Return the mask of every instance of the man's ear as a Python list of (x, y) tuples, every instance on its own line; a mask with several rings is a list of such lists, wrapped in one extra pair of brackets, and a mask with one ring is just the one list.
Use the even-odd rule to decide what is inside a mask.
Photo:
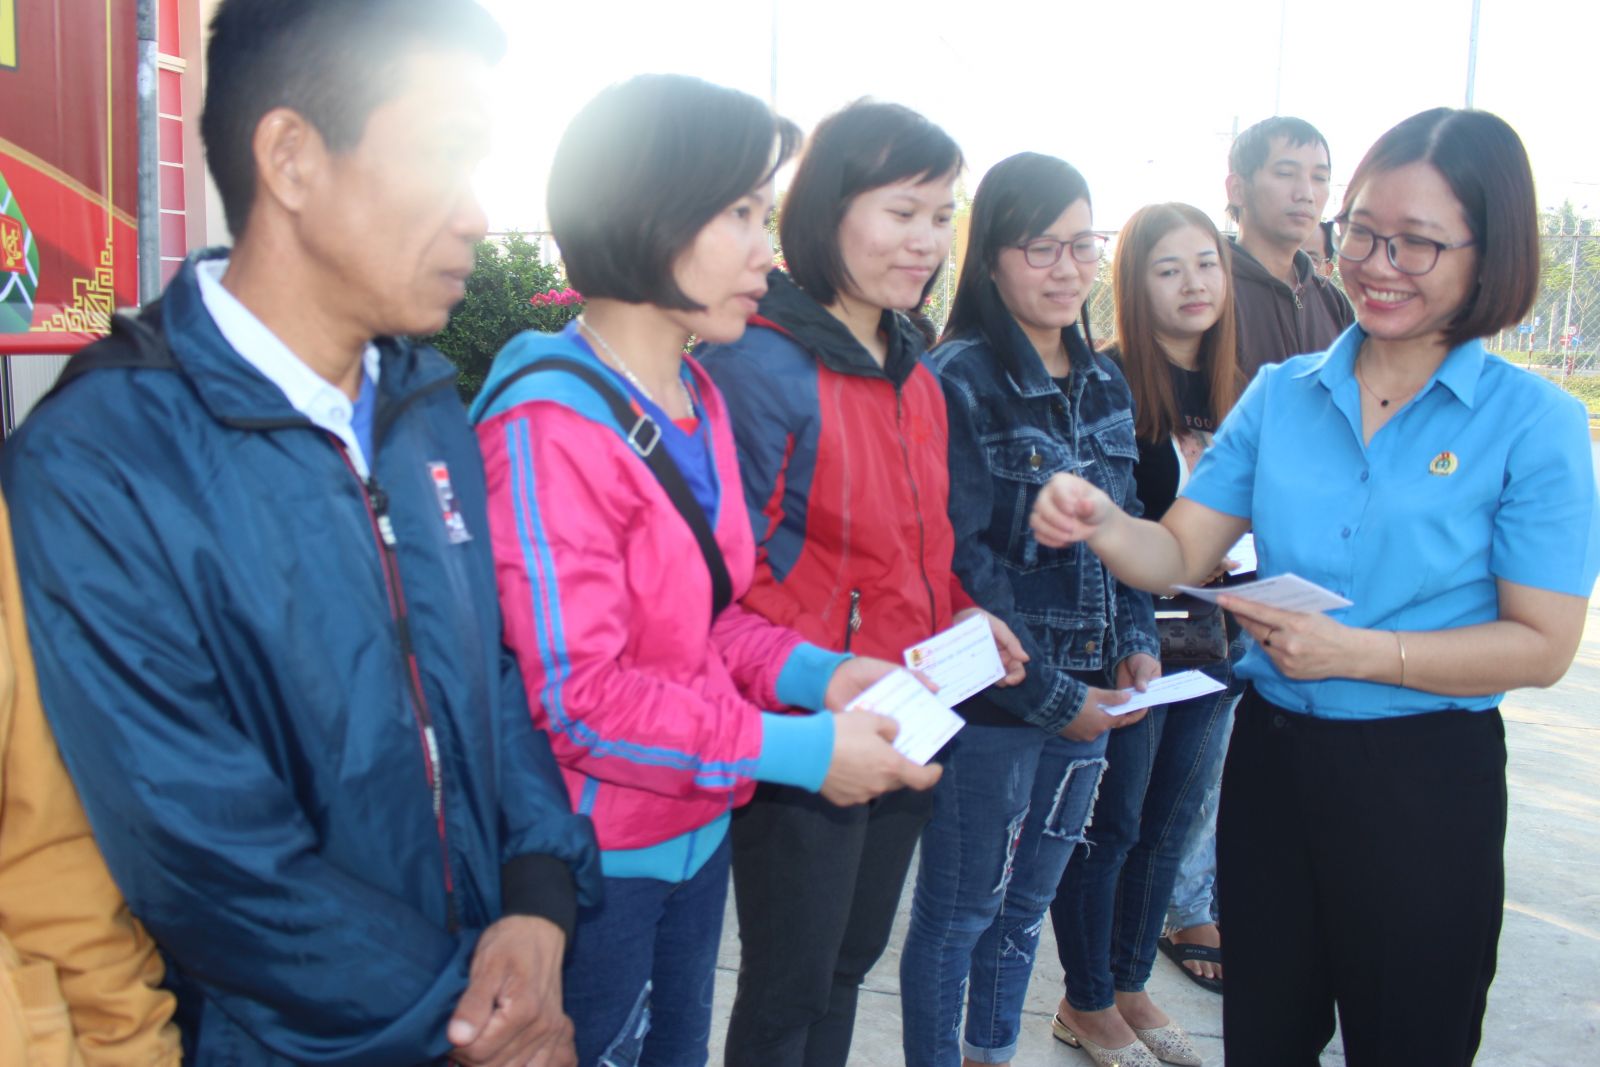
[(1242, 212), (1245, 205), (1248, 183), (1245, 178), (1235, 173), (1229, 172), (1225, 182), (1225, 188), (1229, 204)]
[(304, 207), (328, 157), (326, 145), (315, 127), (300, 113), (284, 106), (268, 111), (257, 124), (252, 145), (257, 174), (257, 199), (269, 198), (290, 214), (298, 214)]

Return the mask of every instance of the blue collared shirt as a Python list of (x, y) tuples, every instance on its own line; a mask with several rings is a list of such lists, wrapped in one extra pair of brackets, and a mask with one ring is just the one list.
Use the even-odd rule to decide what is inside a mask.
[(362, 478), (368, 477), (372, 446), (371, 428), (380, 364), (378, 348), (369, 342), (363, 353), (364, 375), (358, 400), (353, 403), (340, 389), (316, 373), (284, 344), (281, 339), (223, 286), (221, 280), (230, 260), (224, 257), (199, 260), (194, 267), (203, 304), (223, 336), (238, 355), (281, 389), (292, 406), (317, 426), (337, 436), (344, 443), (352, 463)]
[[(1364, 445), (1354, 361), (1365, 334), (1353, 325), (1327, 350), (1263, 368), (1223, 425), (1182, 495), (1218, 511), (1252, 520), (1263, 577), (1291, 572), (1346, 596), (1354, 605), (1330, 614), (1350, 626), (1397, 631), (1433, 631), (1474, 625), (1498, 619), (1497, 580), (1588, 598), (1600, 567), (1600, 514), (1584, 407), (1550, 383), (1489, 354), (1476, 339), (1453, 348), (1429, 382)], [(1370, 719), (1456, 708), (1482, 710), (1498, 705), (1499, 695), (1464, 698), (1341, 678), (1309, 682), (1286, 679), (1259, 648), (1251, 648), (1238, 669), (1273, 704), (1326, 718)]]

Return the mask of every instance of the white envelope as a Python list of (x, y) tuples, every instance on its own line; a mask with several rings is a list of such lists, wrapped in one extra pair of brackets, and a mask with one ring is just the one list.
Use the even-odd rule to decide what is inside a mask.
[(1288, 611), (1302, 612), (1323, 611), (1353, 606), (1351, 601), (1316, 584), (1291, 573), (1224, 587), (1200, 587), (1181, 585), (1175, 587), (1183, 592), (1214, 604), (1220, 596), (1228, 596)]
[(978, 612), (965, 621), (909, 647), (903, 652), (905, 665), (921, 672), (938, 687), (937, 698), (950, 708), (1004, 677), (1005, 673), (987, 616)]
[(964, 720), (943, 704), (908, 670), (896, 669), (872, 685), (847, 706), (847, 710), (862, 708), (895, 719), (900, 726), (894, 742), (895, 749), (914, 762), (926, 765), (965, 724)]

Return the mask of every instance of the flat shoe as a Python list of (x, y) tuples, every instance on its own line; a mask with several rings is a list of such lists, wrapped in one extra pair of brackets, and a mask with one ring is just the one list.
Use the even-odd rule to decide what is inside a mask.
[(1106, 1049), (1078, 1035), (1060, 1018), (1059, 1014), (1054, 1014), (1052, 1021), (1052, 1034), (1055, 1039), (1085, 1052), (1098, 1067), (1160, 1067), (1160, 1062), (1144, 1044), (1138, 1040), (1124, 1047), (1113, 1049)]
[(1221, 994), (1223, 990), (1223, 980), (1199, 974), (1184, 965), (1188, 961), (1222, 964), (1222, 950), (1216, 947), (1176, 942), (1164, 935), (1158, 939), (1158, 947), (1161, 952), (1178, 965), (1186, 977), (1208, 991)]
[(1187, 1067), (1202, 1067), (1203, 1061), (1186, 1032), (1175, 1024), (1171, 1023), (1163, 1027), (1146, 1029), (1133, 1028), (1139, 1040), (1162, 1062)]

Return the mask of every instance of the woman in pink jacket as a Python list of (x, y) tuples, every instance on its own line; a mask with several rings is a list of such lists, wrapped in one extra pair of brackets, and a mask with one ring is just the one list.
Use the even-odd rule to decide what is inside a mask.
[(711, 380), (684, 352), (687, 339), (736, 340), (766, 287), (773, 171), (793, 152), (799, 132), (752, 97), (686, 77), (651, 74), (605, 90), (578, 115), (561, 140), (549, 182), (549, 216), (571, 283), (586, 295), (586, 313), (560, 335), (522, 334), (501, 352), (474, 409), (489, 482), (491, 530), (507, 637), (526, 678), (531, 715), (550, 737), (576, 808), (594, 819), (607, 883), (604, 904), (581, 913), (563, 976), (581, 1067), (601, 1062), (674, 1067), (706, 1063), (713, 975), (728, 879), (728, 815), (763, 780), (803, 786), (845, 805), (906, 784), (928, 788), (939, 772), (907, 762), (891, 749), (892, 723), (868, 713), (784, 714), (768, 710), (838, 711), (893, 665), (823, 650), (737, 606), (753, 573), (754, 550), (727, 411)]

